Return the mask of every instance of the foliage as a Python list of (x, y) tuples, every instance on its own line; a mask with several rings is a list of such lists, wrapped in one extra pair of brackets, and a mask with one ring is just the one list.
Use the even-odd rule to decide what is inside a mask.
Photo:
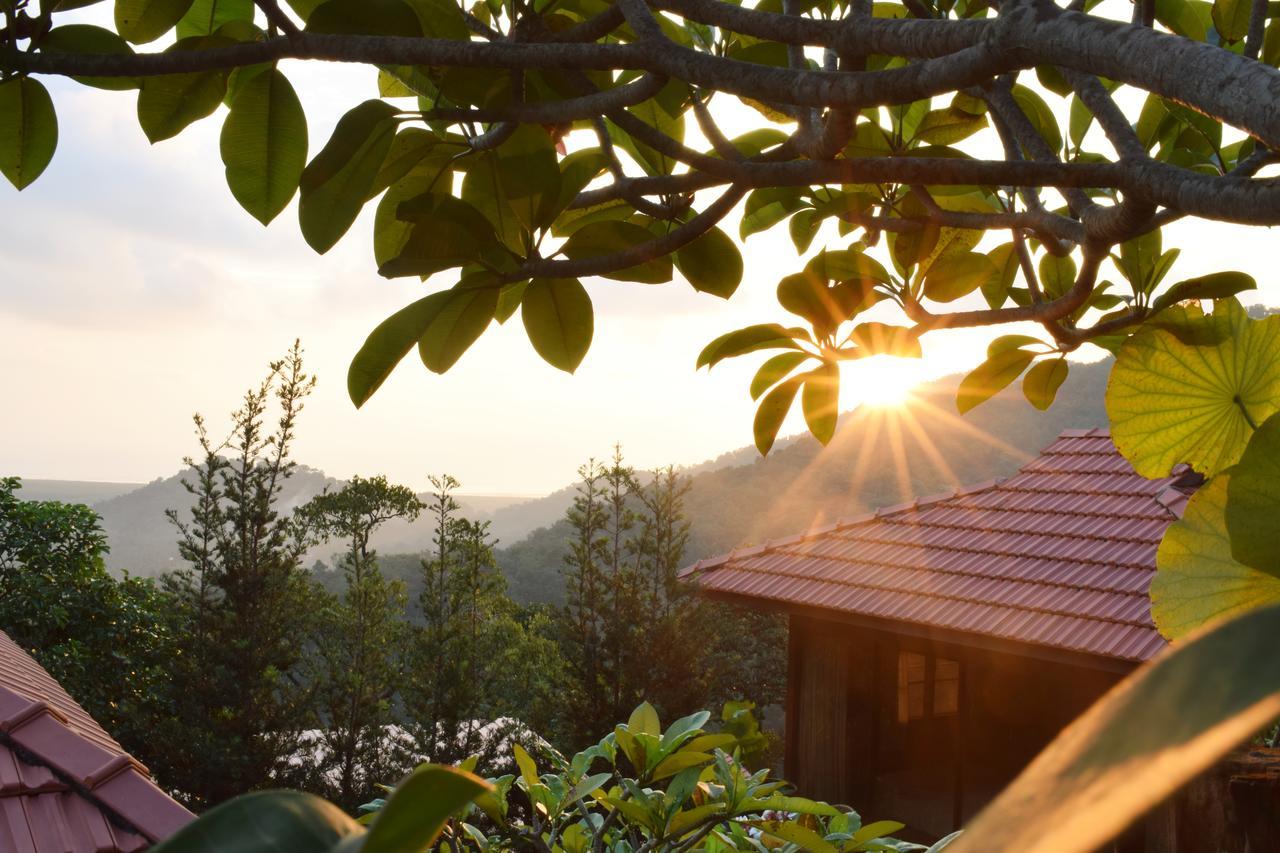
[(490, 788), (483, 780), (456, 768), (427, 765), (419, 768), (403, 780), (368, 831), (337, 807), (313, 795), (295, 791), (269, 791), (246, 794), (216, 807), (156, 847), (157, 853), (214, 853), (232, 849), (246, 853), (300, 853), (304, 851), (330, 851), (334, 853), (412, 853), (426, 849), (440, 833), (450, 816)]
[(22, 484), (17, 477), (0, 479), (0, 628), (35, 657), (70, 694), (129, 749), (150, 755), (153, 726), (168, 713), (161, 697), (166, 696), (167, 666), (174, 640), (161, 615), (160, 596), (152, 582), (109, 574), (102, 561), (107, 548), (95, 514), (87, 506), (48, 501), (23, 501), (16, 495)]
[[(903, 824), (884, 820), (864, 825), (855, 811), (790, 795), (788, 783), (770, 778), (769, 770), (750, 771), (741, 759), (743, 739), (729, 730), (707, 731), (710, 715), (706, 710), (679, 719), (663, 730), (656, 710), (643, 702), (627, 720), (598, 742), (568, 759), (550, 748), (539, 749), (537, 758), (518, 745), (513, 748), (517, 772), (490, 779), (491, 792), (482, 795), (445, 829), (449, 849), (483, 851), (516, 849), (582, 853), (589, 850), (633, 851), (732, 850), (778, 849), (784, 851), (925, 850), (921, 847), (889, 838)], [(726, 710), (726, 717), (749, 712)], [(374, 802), (370, 809), (390, 808)]]
[(423, 624), (412, 627), (408, 678), (400, 687), (407, 718), (414, 730), (416, 754), (434, 761), (454, 762), (472, 753), (485, 752), (489, 758), (511, 728), (544, 723), (552, 712), (549, 695), (560, 680), (560, 659), (546, 633), (547, 625), (535, 615), (522, 621), (516, 605), (507, 597), (505, 581), (495, 562), (487, 524), (462, 518), (452, 493), (459, 483), (448, 475), (430, 478), (435, 490), (427, 509), (435, 522), (435, 551), (420, 563), (423, 585), (419, 601)]
[(347, 549), (340, 561), (347, 586), (341, 596), (326, 596), (319, 614), (309, 668), (315, 696), (314, 707), (321, 728), (308, 745), (318, 754), (316, 770), (320, 790), (348, 810), (371, 794), (375, 782), (399, 766), (385, 732), (392, 723), (394, 694), (404, 675), (403, 649), (410, 635), (403, 617), (406, 601), (403, 584), (385, 581), (369, 539), (380, 525), (395, 518), (415, 519), (423, 506), (409, 487), (389, 485), (385, 477), (356, 477), (338, 491), (318, 496), (296, 511), (301, 524), (318, 539), (345, 538)]
[(580, 744), (648, 696), (664, 713), (677, 713), (715, 701), (752, 697), (766, 703), (779, 699), (785, 679), (784, 642), (772, 619), (704, 601), (678, 580), (691, 530), (685, 508), (690, 482), (673, 468), (658, 469), (643, 485), (618, 448), (607, 465), (592, 460), (580, 468), (577, 495), (565, 518), (572, 534), (565, 559), (566, 606), (561, 610), (560, 637), (570, 675), (566, 701), (570, 726), (566, 734), (569, 743)]
[[(308, 691), (300, 679), (304, 653), (318, 607), (314, 589), (300, 564), (308, 538), (292, 515), (281, 515), (276, 499), (295, 466), (290, 457), (298, 416), (315, 381), (303, 371), (301, 347), (296, 343), (285, 358), (270, 365), (266, 378), (245, 394), (241, 408), (232, 413), (230, 434), (220, 442), (211, 438), (200, 415), (195, 420), (202, 455), (198, 463), (188, 459), (196, 478), (186, 484), (193, 501), (189, 516), (171, 510), (170, 518), (179, 534), (179, 551), (189, 566), (162, 579), (177, 647), (169, 673), (174, 714), (157, 733), (157, 746), (149, 753), (158, 776), (194, 803), (216, 803), (269, 782), (307, 724)], [(279, 409), (274, 431), (265, 424), (273, 397)]]

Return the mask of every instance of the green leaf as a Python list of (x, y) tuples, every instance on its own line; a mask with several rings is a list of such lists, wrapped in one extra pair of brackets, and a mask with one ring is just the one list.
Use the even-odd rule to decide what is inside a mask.
[(801, 329), (783, 327), (778, 324), (756, 324), (724, 334), (710, 342), (701, 352), (697, 361), (696, 368), (706, 367), (710, 368), (724, 359), (738, 356), (763, 349), (786, 349), (801, 350), (795, 338), (804, 333)]
[(1041, 287), (1046, 296), (1052, 299), (1057, 298), (1067, 293), (1074, 285), (1077, 272), (1076, 263), (1070, 255), (1058, 256), (1046, 253), (1039, 262), (1038, 270)]
[(256, 75), (241, 87), (232, 103), (221, 134), (220, 147), (228, 184), (237, 201), (252, 215), (265, 225), (281, 212), (293, 197), (306, 164), (307, 142), (306, 118), (300, 102), (290, 83), (278, 70), (271, 68)]
[[(1129, 337), (1117, 354), (1107, 389), (1106, 406), (1116, 445), (1140, 475), (1152, 478), (1167, 476), (1174, 466), (1184, 462), (1208, 477), (1237, 463), (1253, 431), (1250, 420), (1258, 424), (1280, 409), (1280, 315), (1253, 322), (1235, 300), (1222, 300), (1211, 316), (1188, 319), (1181, 333), (1148, 325)], [(1180, 336), (1193, 338), (1199, 336), (1217, 343), (1197, 345), (1180, 340)]]
[(786, 842), (797, 845), (799, 849), (813, 853), (838, 853), (839, 849), (813, 830), (792, 821), (751, 821), (750, 825), (755, 826), (765, 833)]
[(967, 375), (959, 384), (957, 394), (957, 407), (960, 413), (964, 414), (989, 399), (1014, 381), (1034, 360), (1035, 354), (1019, 348), (1014, 348), (999, 352), (989, 358)]
[(937, 302), (951, 302), (972, 292), (1000, 272), (987, 256), (969, 251), (941, 258), (930, 266), (924, 278), (924, 292), (926, 297)]
[(670, 777), (690, 768), (703, 766), (710, 763), (713, 759), (712, 754), (690, 751), (679, 751), (660, 761), (654, 769), (649, 778), (655, 781), (659, 781)]
[(1258, 610), (1181, 641), (1120, 684), (1066, 729), (947, 849), (949, 853), (997, 851), (1097, 850), (1138, 818), (1280, 714), (1280, 654), (1276, 654), (1276, 637), (1280, 635), (1280, 605)]
[(787, 380), (776, 387), (761, 401), (754, 419), (753, 430), (756, 447), (762, 456), (766, 456), (776, 440), (777, 434), (807, 374), (803, 374)]
[(339, 121), (326, 145), (303, 171), (300, 181), (299, 221), (304, 238), (313, 249), (322, 254), (328, 251), (351, 226), (365, 201), (394, 138), (396, 108), (379, 100), (368, 100), (348, 111)]
[(997, 247), (986, 253), (996, 272), (981, 284), (981, 290), (990, 308), (997, 308), (1004, 306), (1020, 268), (1019, 260), (1015, 245), (1011, 242)]
[(52, 101), (44, 85), (28, 77), (12, 77), (0, 83), (0, 171), (19, 191), (31, 184), (45, 169), (51, 161), (58, 139), (58, 124)]
[(589, 294), (577, 279), (533, 279), (525, 290), (522, 299), (522, 319), (531, 343), (539, 354), (551, 365), (572, 374), (581, 363), (591, 344), (594, 330), (594, 312)]
[(1227, 528), (1230, 534), (1232, 557), (1244, 565), (1280, 579), (1280, 539), (1277, 535), (1277, 521), (1280, 517), (1280, 413), (1270, 417), (1255, 431), (1238, 464), (1232, 471), (1226, 511)]
[(172, 29), (184, 16), (192, 4), (192, 0), (116, 0), (114, 14), (117, 32), (131, 43), (140, 44), (153, 41)]
[(1064, 356), (1034, 365), (1027, 373), (1023, 380), (1022, 389), (1025, 397), (1036, 409), (1046, 410), (1053, 404), (1058, 390), (1067, 377), (1069, 369)]
[(379, 273), (386, 277), (410, 275), (425, 276), (447, 269), (482, 261), (502, 251), (497, 242), (492, 226), (484, 216), (467, 202), (445, 193), (432, 191), (417, 196), (400, 204), (397, 209), (397, 218), (414, 224), (398, 255), (380, 265)]
[[(1231, 617), (1270, 604), (1280, 603), (1280, 577), (1253, 569), (1237, 561), (1232, 554), (1233, 543), (1228, 535), (1232, 492), (1236, 487), (1235, 480), (1243, 466), (1239, 466), (1212, 479), (1194, 494), (1185, 508), (1181, 519), (1169, 527), (1157, 551), (1157, 571), (1151, 583), (1152, 617), (1161, 633), (1171, 640), (1176, 640), (1210, 622)], [(1274, 517), (1268, 518), (1268, 534), (1275, 536)]]
[(355, 356), (349, 368), (347, 383), (349, 396), (357, 408), (361, 407), (375, 392), (414, 345), (425, 335), (428, 328), (448, 301), (451, 291), (442, 291), (421, 299), (398, 311), (374, 329)]
[(1017, 83), (1012, 90), (1013, 97), (1032, 124), (1055, 153), (1061, 150), (1063, 141), (1054, 113), (1040, 96), (1030, 89)]
[(222, 25), (232, 21), (242, 21), (251, 22), (254, 16), (255, 8), (253, 0), (194, 0), (187, 11), (177, 25), (177, 35), (179, 39), (194, 36), (204, 36), (213, 35)]
[(1253, 277), (1245, 273), (1228, 271), (1211, 274), (1177, 282), (1151, 303), (1150, 313), (1153, 315), (1181, 301), (1196, 299), (1219, 299), (1232, 297), (1244, 291), (1256, 289), (1256, 282)]
[(780, 187), (778, 188), (763, 188), (752, 191), (747, 197), (742, 218), (739, 224), (740, 239), (745, 241), (748, 236), (767, 230), (806, 205), (799, 187)]
[[(40, 52), (48, 53), (118, 55), (132, 55), (133, 51), (119, 35), (105, 28), (86, 24), (72, 24), (53, 28), (40, 43)], [(135, 77), (74, 77), (76, 81), (85, 85), (108, 90), (126, 90), (140, 88), (140, 80)]]
[[(607, 256), (641, 245), (655, 239), (653, 234), (641, 226), (626, 221), (602, 221), (587, 225), (575, 231), (566, 241), (562, 248), (565, 255), (572, 259)], [(662, 283), (672, 279), (672, 259), (668, 254), (618, 271), (600, 274), (611, 279), (644, 283)]]
[[(227, 90), (228, 72), (224, 70), (186, 73), (143, 78), (137, 102), (138, 121), (149, 141), (153, 144), (175, 136), (191, 124), (213, 113), (222, 103)], [(179, 42), (166, 51), (197, 51), (206, 47), (219, 47), (231, 43), (221, 37), (193, 37)]]
[(436, 765), (423, 765), (401, 781), (378, 814), (362, 847), (362, 853), (418, 853), (429, 848), (448, 820), (483, 793), (492, 790), (492, 785), (472, 774), (456, 768)]
[(505, 323), (515, 312), (520, 306), (529, 282), (523, 281), (504, 285), (499, 292), (498, 304), (495, 310), (495, 319), (501, 324)]
[(888, 836), (904, 828), (905, 825), (897, 821), (883, 820), (864, 825), (856, 832), (851, 840), (855, 846), (854, 850), (859, 849), (861, 845), (874, 839)]
[(496, 310), (499, 288), (495, 286), (479, 286), (478, 280), (492, 277), (487, 272), (466, 277), (450, 292), (451, 296), (431, 323), (419, 343), (419, 353), (424, 364), (435, 373), (445, 373), (481, 335), (493, 319)]
[(750, 395), (753, 400), (758, 399), (763, 393), (783, 379), (808, 359), (809, 355), (803, 352), (785, 352), (774, 356), (765, 361), (758, 370), (750, 386)]
[(549, 225), (559, 211), (556, 206), (559, 195), (561, 177), (554, 145), (548, 133), (539, 125), (522, 125), (497, 151), (496, 170), (501, 191), (508, 205), (525, 228), (531, 230)]
[(242, 795), (215, 807), (150, 849), (155, 853), (224, 853), (233, 849), (239, 853), (294, 853), (301, 850), (328, 850), (345, 838), (365, 836), (365, 829), (336, 806), (316, 796), (296, 791), (262, 791)]
[(1244, 39), (1248, 31), (1253, 4), (1253, 0), (1214, 0), (1212, 8), (1212, 20), (1215, 28), (1221, 36), (1229, 42), (1237, 42)]
[(838, 419), (839, 389), (840, 378), (838, 365), (833, 362), (825, 362), (803, 377), (802, 408), (806, 422), (812, 435), (825, 447), (834, 435)]
[(628, 730), (633, 734), (647, 734), (661, 737), (662, 731), (659, 718), (656, 711), (650, 703), (644, 701), (634, 709), (628, 721)]
[(935, 145), (952, 145), (985, 128), (987, 124), (985, 116), (972, 114), (953, 107), (931, 111), (925, 115), (916, 132), (916, 138)]
[(527, 786), (539, 785), (539, 777), (534, 760), (520, 743), (514, 743), (512, 748), (514, 757), (520, 772), (521, 777)]
[(861, 348), (869, 355), (888, 355), (907, 358), (921, 358), (923, 354), (919, 339), (920, 332), (914, 328), (874, 322), (867, 322), (856, 325), (850, 337), (851, 342)]
[(715, 227), (678, 250), (674, 256), (675, 266), (695, 290), (727, 299), (736, 291), (742, 279), (744, 268), (741, 253), (734, 241), (720, 228)]

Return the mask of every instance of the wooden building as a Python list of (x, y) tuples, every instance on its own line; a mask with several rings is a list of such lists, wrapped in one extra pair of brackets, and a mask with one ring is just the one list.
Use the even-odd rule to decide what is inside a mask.
[(1118, 453), (1105, 431), (1068, 431), (1011, 478), (958, 490), (699, 562), (684, 572), (708, 596), (786, 612), (790, 617), (785, 772), (804, 794), (854, 806), (867, 814), (904, 821), (920, 838), (938, 837), (964, 824), (1013, 778), (1058, 732), (1126, 674), (1165, 647), (1150, 618), (1148, 592), (1158, 543), (1200, 480), (1188, 470), (1158, 481), (1139, 477)]

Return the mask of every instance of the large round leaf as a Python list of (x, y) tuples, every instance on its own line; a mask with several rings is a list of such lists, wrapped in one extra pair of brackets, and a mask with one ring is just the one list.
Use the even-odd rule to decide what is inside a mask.
[(1276, 577), (1276, 582), (1280, 583), (1280, 497), (1280, 413), (1271, 417), (1255, 432), (1239, 463), (1232, 471), (1225, 514), (1233, 558), (1247, 566)]
[(298, 851), (327, 851), (345, 838), (365, 835), (365, 830), (335, 805), (313, 795), (295, 791), (265, 791), (246, 794), (215, 807), (163, 842), (151, 848), (154, 853), (291, 853)]
[(235, 97), (221, 134), (220, 147), (228, 184), (237, 201), (260, 222), (267, 224), (287, 205), (295, 193), (306, 162), (307, 144), (307, 127), (305, 114), (293, 88), (281, 72), (272, 68), (256, 75), (241, 87)]
[[(1178, 463), (1185, 463), (1209, 477), (1237, 463), (1253, 431), (1253, 426), (1280, 409), (1280, 315), (1253, 322), (1235, 300), (1223, 300), (1211, 316), (1188, 318), (1180, 328), (1145, 327), (1129, 338), (1120, 349), (1107, 387), (1106, 404), (1115, 444), (1140, 474), (1151, 478), (1167, 476)], [(1199, 339), (1210, 343), (1190, 343)]]
[(529, 338), (536, 351), (550, 364), (572, 374), (582, 361), (592, 341), (594, 326), (593, 308), (589, 295), (577, 279), (533, 279), (524, 291), (522, 299), (522, 319)]
[(0, 83), (0, 172), (19, 190), (26, 187), (40, 175), (50, 162), (57, 144), (58, 126), (53, 104), (43, 84), (28, 77), (13, 77)]
[(1233, 559), (1225, 515), (1232, 480), (1239, 468), (1213, 478), (1191, 498), (1181, 519), (1168, 529), (1157, 553), (1157, 571), (1151, 586), (1153, 620), (1164, 636), (1178, 638), (1210, 621), (1239, 614), (1271, 603), (1280, 603), (1280, 578), (1251, 569)]

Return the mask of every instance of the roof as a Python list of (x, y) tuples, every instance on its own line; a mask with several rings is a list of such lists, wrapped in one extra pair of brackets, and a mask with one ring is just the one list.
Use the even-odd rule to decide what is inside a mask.
[(146, 768), (129, 754), (32, 658), (0, 630), (0, 851), (19, 853), (87, 853), (141, 850), (164, 838), (191, 820), (194, 816), (155, 785)]
[(831, 615), (920, 626), (1132, 662), (1152, 658), (1165, 644), (1152, 623), (1148, 593), (1157, 547), (1168, 525), (1177, 519), (1200, 478), (1184, 466), (1168, 477), (1151, 481), (1138, 475), (1116, 449), (1106, 430), (1068, 430), (1014, 476), (905, 504), (699, 562), (681, 572), (706, 593), (782, 609), (822, 610)]

